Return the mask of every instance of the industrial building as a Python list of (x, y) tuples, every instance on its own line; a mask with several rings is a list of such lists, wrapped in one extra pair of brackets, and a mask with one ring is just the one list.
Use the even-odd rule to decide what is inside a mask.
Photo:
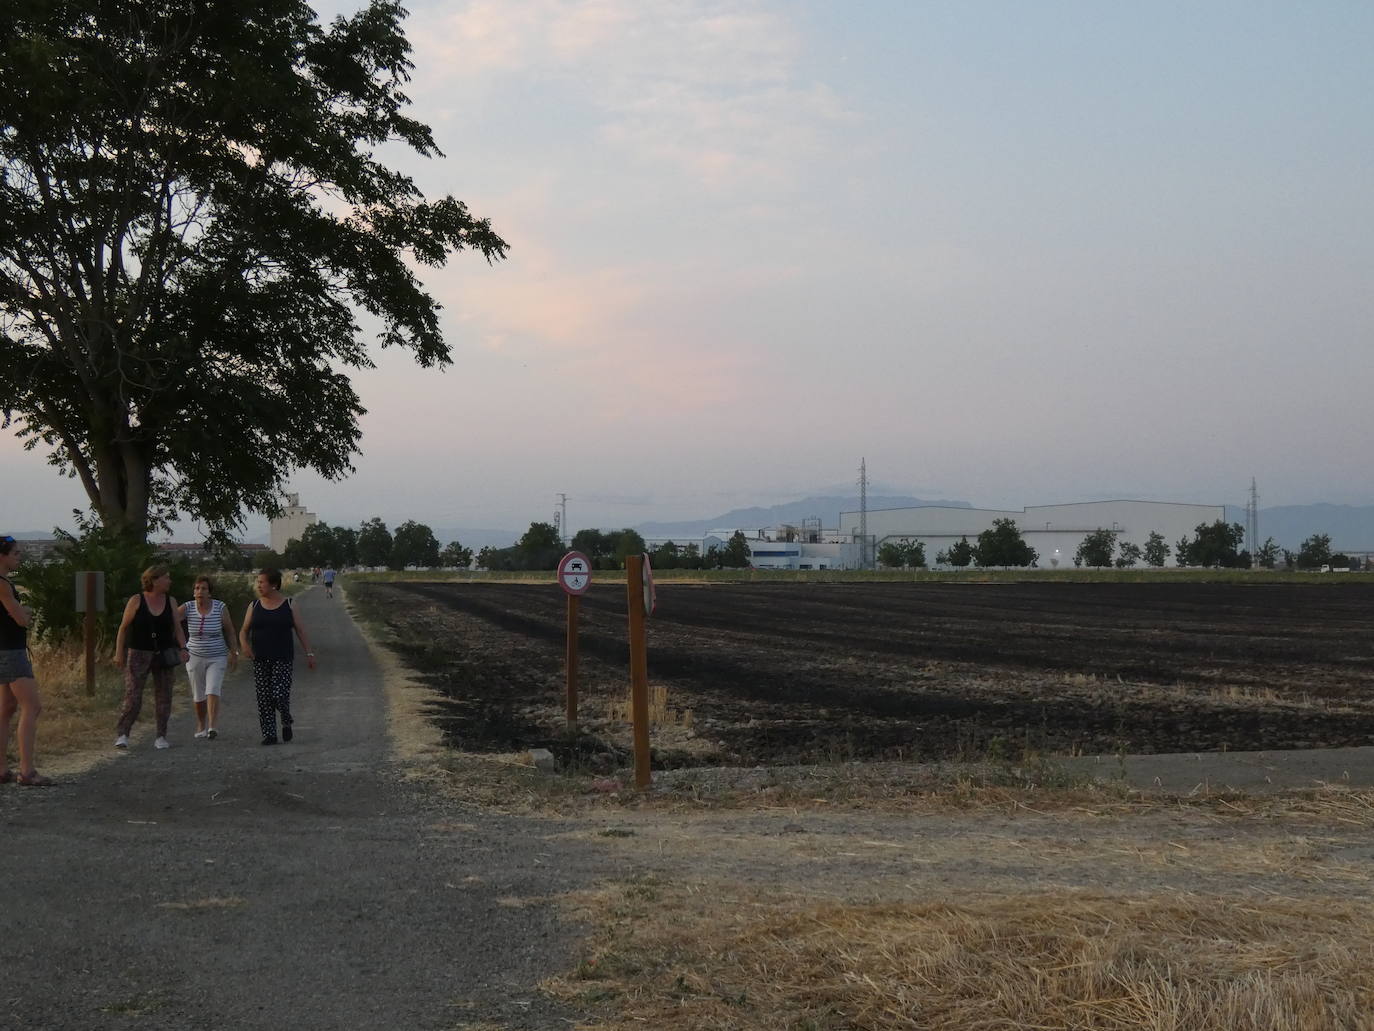
[(284, 554), (289, 541), (302, 538), (307, 528), (318, 521), (315, 513), (307, 511), (299, 502), (299, 495), (291, 492), (287, 496), (287, 503), (278, 517), (270, 520), (270, 548), (279, 555)]
[(1117, 532), (1117, 543), (1130, 542), (1144, 547), (1152, 531), (1161, 534), (1171, 551), (1165, 565), (1174, 566), (1173, 548), (1179, 538), (1195, 536), (1197, 526), (1225, 519), (1225, 506), (1142, 501), (1115, 500), (1026, 507), (1020, 510), (997, 510), (932, 506), (841, 513), (841, 534), (859, 541), (866, 531), (870, 559), (885, 542), (923, 542), (928, 563), (934, 566), (937, 555), (966, 537), (972, 543), (998, 519), (1013, 519), (1027, 544), (1036, 550), (1040, 568), (1073, 567), (1075, 554), (1087, 535), (1103, 528)]
[[(834, 530), (823, 531), (818, 528), (785, 527), (743, 531), (750, 551), (750, 565), (757, 569), (774, 569), (811, 570), (859, 568), (860, 548), (852, 538), (846, 538)], [(703, 555), (713, 548), (724, 550), (735, 530), (713, 530), (706, 534), (701, 546)]]

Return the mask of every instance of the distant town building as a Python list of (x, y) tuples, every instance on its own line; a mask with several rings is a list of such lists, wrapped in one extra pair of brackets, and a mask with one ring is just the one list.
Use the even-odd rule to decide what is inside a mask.
[[(171, 559), (181, 558), (193, 563), (207, 563), (217, 561), (217, 556), (202, 543), (185, 543), (168, 541), (155, 545), (159, 556)], [(236, 542), (237, 549), (254, 564), (258, 554), (267, 549), (267, 544)]]
[(299, 503), (299, 494), (292, 493), (287, 495), (287, 504), (280, 516), (270, 521), (270, 548), (279, 555), (284, 554), (289, 541), (301, 539), (307, 527), (315, 524), (318, 520), (316, 514), (308, 511)]

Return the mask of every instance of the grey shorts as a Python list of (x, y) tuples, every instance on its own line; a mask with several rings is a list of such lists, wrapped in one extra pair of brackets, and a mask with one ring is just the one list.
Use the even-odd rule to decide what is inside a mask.
[(34, 674), (27, 650), (23, 649), (16, 650), (0, 650), (0, 684), (7, 684), (24, 678), (33, 678)]

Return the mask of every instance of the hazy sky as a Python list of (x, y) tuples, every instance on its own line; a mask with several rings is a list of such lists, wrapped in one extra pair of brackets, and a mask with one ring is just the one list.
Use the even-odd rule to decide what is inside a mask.
[[(451, 193), (491, 220), (513, 249), (501, 265), (462, 254), (425, 280), (443, 302), (455, 366), (437, 375), (390, 352), (356, 382), (368, 412), (356, 475), (337, 485), (299, 474), (301, 500), (330, 523), (416, 518), (436, 526), (523, 526), (551, 516), (557, 491), (567, 492), (570, 527), (630, 525), (647, 519), (708, 517), (740, 504), (772, 503), (856, 479), (860, 457), (886, 488), (994, 508), (1115, 497), (1240, 504), (1254, 475), (1263, 506), (1312, 502), (1374, 504), (1368, 465), (1374, 312), (1374, 6), (1365, 2), (923, 3), (916, 0), (447, 0), (411, 3), (414, 114), (432, 126), (446, 159), (402, 162), (431, 196)], [(6, 437), (0, 447), (7, 525), (46, 529), (85, 497)]]

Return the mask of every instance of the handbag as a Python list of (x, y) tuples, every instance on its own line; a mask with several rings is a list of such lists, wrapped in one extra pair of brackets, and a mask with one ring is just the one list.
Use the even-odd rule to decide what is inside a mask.
[(159, 669), (171, 669), (181, 665), (180, 654), (180, 649), (174, 646), (158, 647), (158, 634), (154, 630), (152, 634), (154, 649), (154, 655), (150, 668)]

